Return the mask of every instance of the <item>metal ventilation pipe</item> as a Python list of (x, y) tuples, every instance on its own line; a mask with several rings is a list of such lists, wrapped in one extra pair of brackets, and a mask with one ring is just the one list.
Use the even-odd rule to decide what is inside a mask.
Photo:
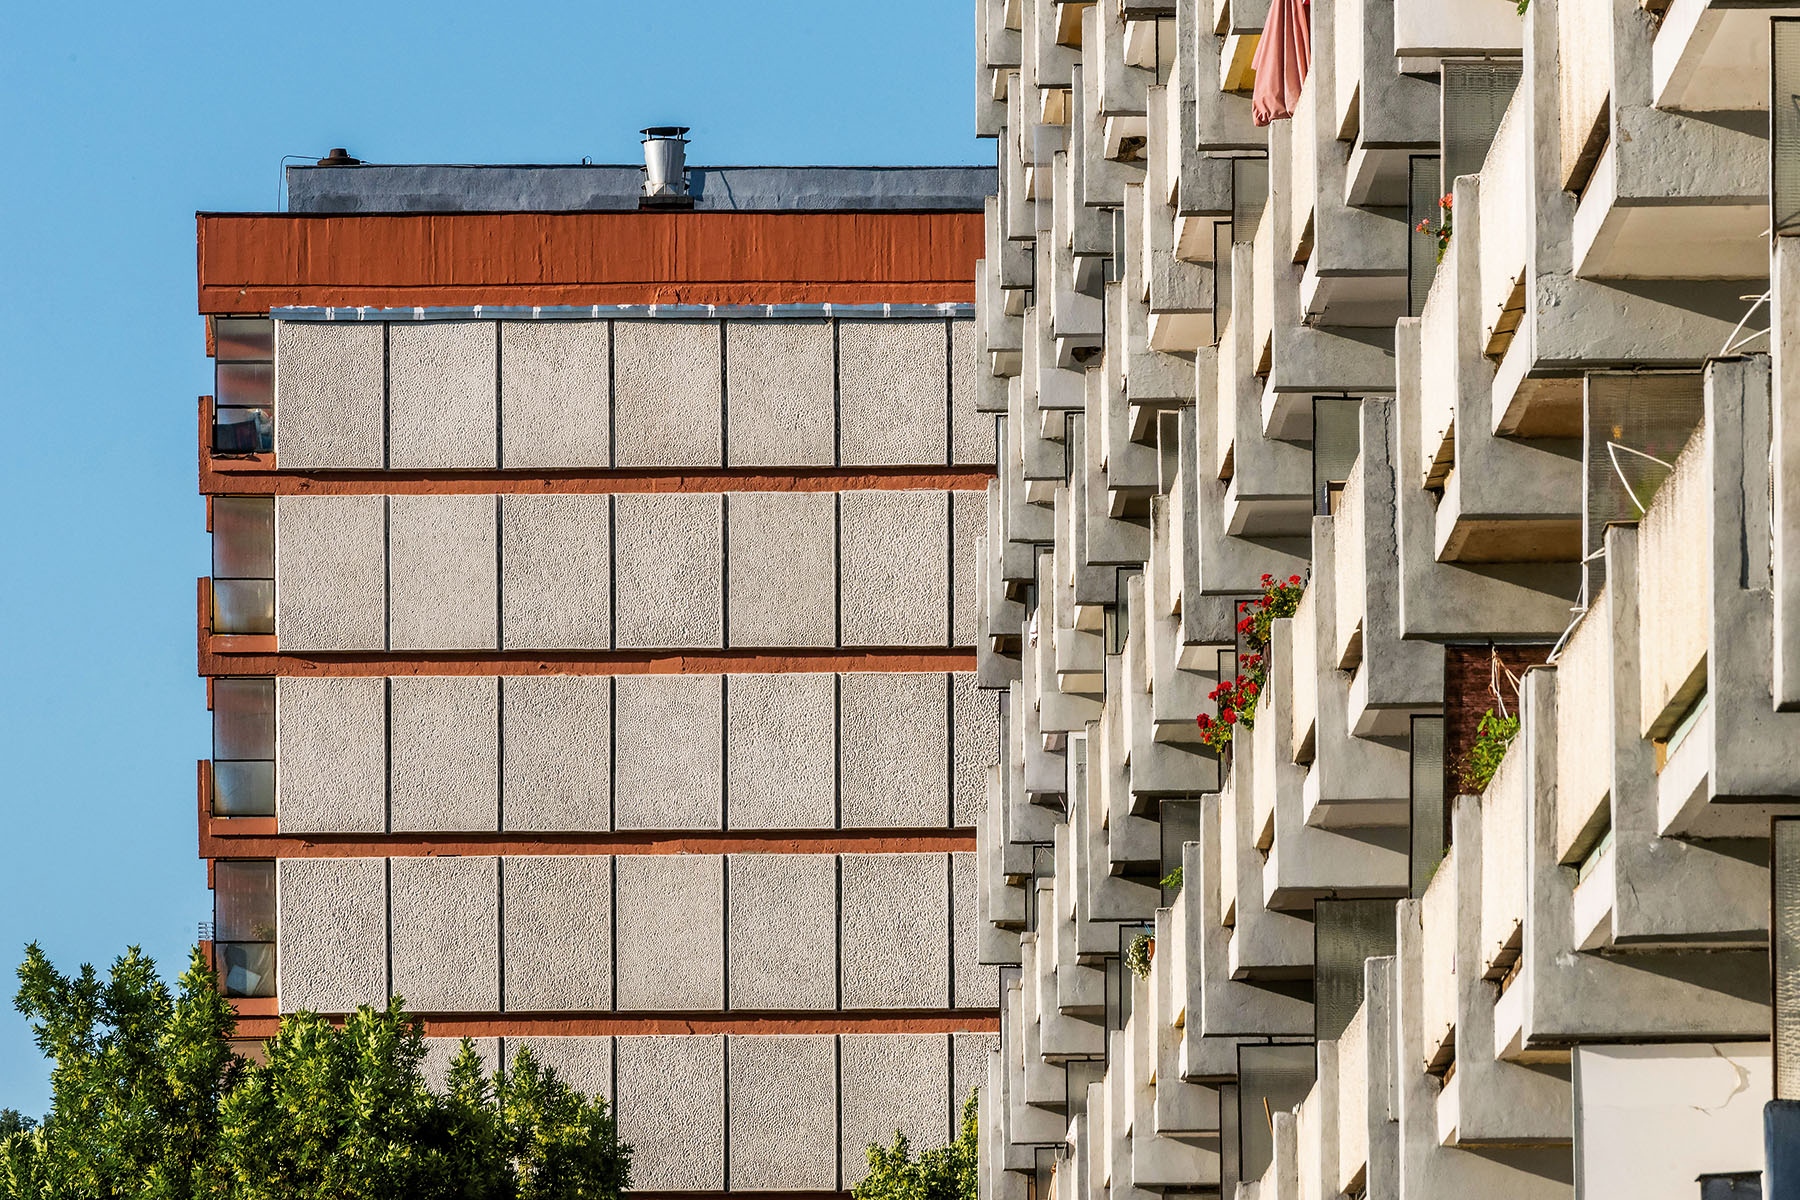
[(674, 198), (688, 196), (688, 185), (685, 166), (685, 148), (688, 142), (685, 136), (690, 127), (647, 127), (641, 131), (645, 162), (645, 180), (642, 194), (647, 198)]

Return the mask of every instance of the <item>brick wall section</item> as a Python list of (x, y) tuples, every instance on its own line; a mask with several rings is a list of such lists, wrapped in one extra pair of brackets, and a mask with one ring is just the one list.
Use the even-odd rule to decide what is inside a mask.
[[(1487, 646), (1479, 644), (1446, 646), (1444, 699), (1446, 831), (1450, 826), (1447, 806), (1458, 792), (1457, 767), (1475, 737), (1481, 718), (1496, 705), (1490, 686), (1492, 674), (1490, 653), (1497, 652), (1504, 670), (1521, 679), (1526, 668), (1544, 663), (1553, 647), (1549, 644)], [(1502, 687), (1509, 713), (1517, 714), (1519, 700), (1503, 674)]]

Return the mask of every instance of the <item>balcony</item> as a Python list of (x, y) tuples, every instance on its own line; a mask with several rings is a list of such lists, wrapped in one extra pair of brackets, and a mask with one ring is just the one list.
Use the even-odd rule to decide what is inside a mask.
[(271, 860), (221, 860), (210, 864), (215, 903), (211, 949), (226, 997), (260, 998), (276, 996), (276, 928), (275, 863)]

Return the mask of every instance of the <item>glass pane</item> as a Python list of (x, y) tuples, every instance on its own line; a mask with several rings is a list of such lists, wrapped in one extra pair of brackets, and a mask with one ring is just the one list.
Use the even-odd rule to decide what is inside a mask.
[(275, 937), (276, 905), (275, 900), (275, 864), (273, 860), (216, 861), (214, 868), (215, 940), (220, 942), (273, 941)]
[[(1410, 163), (1408, 226), (1409, 316), (1421, 315), (1436, 273), (1439, 247), (1437, 236), (1430, 231), (1438, 226), (1441, 218), (1440, 159), (1436, 156), (1413, 156)], [(1419, 232), (1420, 223), (1427, 223), (1427, 232)]]
[(1773, 47), (1771, 112), (1772, 126), (1772, 230), (1777, 235), (1800, 232), (1800, 20), (1779, 17), (1772, 20)]
[(275, 945), (271, 942), (255, 943), (215, 943), (215, 955), (227, 997), (270, 997), (275, 995)]
[(1311, 1043), (1292, 1045), (1239, 1045), (1238, 1107), (1240, 1179), (1254, 1181), (1266, 1172), (1273, 1156), (1272, 1114), (1291, 1110), (1305, 1099), (1313, 1084), (1316, 1072), (1316, 1051)]
[(1800, 1099), (1800, 818), (1773, 821), (1772, 867), (1773, 883), (1772, 942), (1774, 1010), (1774, 1097), (1783, 1100)]
[(222, 817), (275, 816), (274, 779), (274, 763), (269, 761), (251, 761), (245, 762), (215, 761), (213, 765), (213, 815)]
[(1232, 242), (1248, 243), (1253, 240), (1268, 200), (1268, 166), (1266, 158), (1233, 158), (1233, 195)]
[(1393, 955), (1396, 947), (1395, 904), (1393, 900), (1363, 899), (1355, 900), (1320, 900), (1315, 903), (1314, 1005), (1316, 1041), (1337, 1040), (1363, 1003), (1365, 959)]
[(1316, 515), (1331, 512), (1329, 496), (1346, 482), (1359, 454), (1360, 428), (1360, 401), (1355, 399), (1315, 398), (1313, 404), (1313, 490)]
[(273, 451), (273, 408), (267, 405), (256, 407), (215, 408), (213, 451), (220, 454), (267, 453)]
[(1446, 853), (1445, 750), (1445, 725), (1443, 717), (1413, 717), (1411, 724), (1411, 781), (1410, 785), (1411, 831), (1410, 873), (1412, 898), (1419, 899)]
[(222, 634), (271, 634), (275, 631), (273, 614), (274, 584), (272, 580), (215, 580), (212, 585), (214, 600), (212, 632)]
[(273, 760), (275, 747), (275, 688), (273, 678), (217, 678), (213, 684), (213, 757), (215, 761), (246, 760)]
[(215, 320), (215, 357), (217, 362), (258, 361), (268, 362), (273, 360), (274, 321), (264, 318), (232, 318), (220, 317)]
[(215, 403), (220, 406), (266, 405), (273, 402), (274, 368), (272, 364), (222, 363), (217, 364), (215, 383)]
[(1453, 181), (1460, 176), (1479, 172), (1522, 75), (1522, 68), (1519, 62), (1480, 62), (1444, 62), (1442, 77), (1442, 179), (1438, 195), (1450, 192)]
[[(1588, 374), (1585, 389), (1584, 453), (1586, 482), (1583, 513), (1584, 555), (1593, 556), (1602, 548), (1607, 523), (1636, 523), (1641, 517), (1704, 416), (1704, 384), (1700, 374), (1672, 375), (1617, 374)], [(1605, 562), (1594, 556), (1587, 564), (1587, 598), (1592, 601), (1605, 577)]]
[(274, 575), (275, 506), (273, 497), (215, 497), (212, 508), (212, 574), (216, 579), (272, 579)]

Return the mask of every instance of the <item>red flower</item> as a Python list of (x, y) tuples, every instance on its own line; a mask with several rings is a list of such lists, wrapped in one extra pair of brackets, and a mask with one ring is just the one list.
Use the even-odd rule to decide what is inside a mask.
[(1253, 699), (1259, 694), (1259, 690), (1255, 681), (1246, 681), (1243, 689), (1245, 697)]
[(1226, 725), (1235, 724), (1237, 719), (1237, 715), (1235, 711), (1228, 707), (1221, 710), (1221, 719)]
[(1255, 622), (1253, 617), (1246, 617), (1238, 623), (1237, 630), (1241, 633), (1248, 633), (1253, 631)]
[(1197, 716), (1197, 725), (1202, 730), (1208, 730), (1212, 725), (1212, 719), (1208, 714), (1202, 713)]
[(1266, 586), (1271, 585), (1274, 581), (1272, 575), (1264, 573), (1261, 577), (1261, 582)]
[(1439, 203), (1441, 208), (1446, 209), (1451, 209), (1453, 205), (1453, 197), (1452, 193), (1446, 193), (1440, 199)]
[(1288, 581), (1290, 585), (1299, 585), (1302, 581), (1299, 575), (1295, 574), (1290, 576)]

